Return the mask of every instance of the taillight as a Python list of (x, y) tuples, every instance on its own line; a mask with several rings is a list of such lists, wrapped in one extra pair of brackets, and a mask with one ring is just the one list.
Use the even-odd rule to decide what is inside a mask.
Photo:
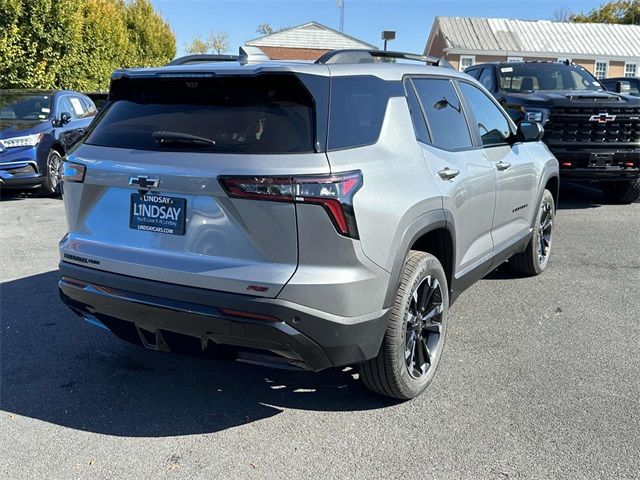
[(62, 176), (62, 180), (69, 182), (83, 182), (85, 174), (85, 166), (82, 164), (75, 163), (68, 161), (63, 162)]
[(341, 234), (355, 239), (359, 238), (353, 207), (353, 197), (362, 185), (362, 175), (360, 171), (329, 175), (289, 177), (238, 177), (224, 176), (218, 177), (223, 188), (230, 197), (292, 203), (303, 203), (320, 205), (327, 211), (337, 231)]

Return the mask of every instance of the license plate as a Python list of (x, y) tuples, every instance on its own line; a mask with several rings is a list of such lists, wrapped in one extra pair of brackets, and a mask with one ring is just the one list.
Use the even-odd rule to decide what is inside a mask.
[(608, 153), (601, 154), (595, 153), (590, 155), (589, 162), (589, 167), (604, 167), (611, 166), (613, 162), (614, 156), (613, 154), (606, 154)]
[(130, 218), (129, 225), (131, 229), (176, 235), (183, 235), (185, 231), (186, 205), (186, 199), (154, 194), (146, 194), (132, 193), (131, 197)]

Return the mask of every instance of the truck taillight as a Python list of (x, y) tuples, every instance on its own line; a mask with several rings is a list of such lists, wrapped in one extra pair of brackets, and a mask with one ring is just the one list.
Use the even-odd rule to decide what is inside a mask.
[(267, 176), (249, 177), (221, 176), (217, 178), (228, 195), (233, 198), (238, 198), (306, 204), (314, 204), (322, 206), (327, 212), (337, 231), (341, 234), (355, 239), (359, 238), (353, 207), (353, 197), (362, 185), (362, 175), (360, 171), (354, 171), (337, 174), (289, 177), (273, 177)]

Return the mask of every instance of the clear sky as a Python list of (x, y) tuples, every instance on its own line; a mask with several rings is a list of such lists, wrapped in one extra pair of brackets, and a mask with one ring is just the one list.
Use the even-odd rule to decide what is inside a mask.
[[(435, 16), (475, 16), (530, 19), (550, 19), (556, 9), (566, 9), (573, 12), (588, 11), (601, 4), (603, 0), (390, 0), (344, 0), (345, 6), (344, 33), (374, 45), (381, 46), (380, 34), (382, 30), (393, 30), (397, 32), (396, 40), (389, 42), (389, 49), (419, 53), (423, 51)], [(229, 36), (229, 53), (236, 53), (239, 46), (245, 42), (259, 36), (256, 32), (257, 25), (268, 23), (275, 28), (294, 26), (313, 21), (321, 23), (332, 28), (339, 29), (339, 10), (335, 0), (152, 0), (155, 7), (169, 22), (177, 38), (178, 55), (184, 54), (186, 44), (197, 35), (205, 37), (212, 32), (227, 32)]]

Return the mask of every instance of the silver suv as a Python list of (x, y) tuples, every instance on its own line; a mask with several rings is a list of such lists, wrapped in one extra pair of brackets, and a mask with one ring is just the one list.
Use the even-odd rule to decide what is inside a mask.
[(91, 323), (108, 329), (121, 338), (161, 352), (189, 352), (259, 364), (313, 370), (358, 365), (364, 385), (381, 394), (405, 400), (420, 394), (432, 379), (442, 353), (449, 307), (462, 291), (504, 262), (529, 276), (543, 272), (549, 260), (559, 185), (557, 161), (541, 141), (542, 126), (524, 122), (517, 128), (488, 92), (469, 76), (439, 65), (437, 60), (392, 52), (334, 51), (314, 63), (253, 62), (250, 56), (240, 56), (239, 61), (117, 71), (113, 76), (107, 103), (83, 140), (64, 163), (63, 185), (69, 232), (60, 242), (60, 294), (66, 305)]

